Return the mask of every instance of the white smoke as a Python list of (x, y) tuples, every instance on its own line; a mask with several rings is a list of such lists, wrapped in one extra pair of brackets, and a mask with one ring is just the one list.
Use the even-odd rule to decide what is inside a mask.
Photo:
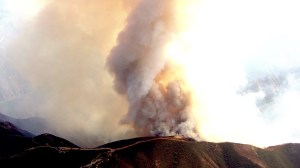
[(156, 79), (162, 71), (167, 68), (167, 61), (163, 51), (166, 44), (173, 32), (172, 27), (174, 27), (170, 18), (173, 13), (171, 13), (173, 1), (168, 0), (164, 1), (156, 0), (142, 0), (133, 11), (128, 18), (126, 27), (120, 34), (118, 38), (118, 43), (116, 47), (112, 49), (108, 59), (108, 66), (115, 78), (115, 87), (118, 92), (126, 96), (129, 106), (128, 114), (124, 120), (125, 123), (132, 124), (141, 135), (174, 135), (179, 134), (184, 136), (197, 137), (194, 126), (189, 116), (189, 100), (188, 93), (182, 89), (181, 83), (178, 79), (174, 79), (164, 86), (160, 83), (161, 81)]
[[(24, 10), (11, 2), (10, 7), (12, 11), (22, 10), (21, 14), (27, 14), (33, 17), (28, 20), (17, 21), (17, 25), (7, 24), (10, 34), (0, 32), (1, 58), (8, 58), (11, 64), (33, 88), (34, 92), (13, 101), (1, 103), (0, 110), (13, 116), (44, 116), (56, 130), (59, 136), (80, 141), (90, 146), (89, 140), (95, 138), (97, 142), (107, 139), (115, 140), (140, 135), (173, 135), (177, 134), (212, 141), (230, 141), (260, 145), (270, 145), (288, 142), (300, 142), (300, 129), (298, 123), (300, 90), (299, 83), (300, 52), (299, 47), (300, 43), (299, 4), (297, 0), (276, 1), (266, 0), (203, 0), (200, 7), (195, 10), (187, 11), (199, 18), (191, 24), (196, 25), (192, 38), (194, 57), (186, 57), (182, 55), (194, 72), (190, 77), (197, 81), (195, 87), (200, 89), (199, 95), (200, 99), (197, 111), (192, 107), (191, 92), (184, 87), (185, 81), (173, 74), (176, 68), (169, 62), (163, 51), (166, 45), (176, 32), (173, 7), (175, 0), (127, 0), (121, 1), (101, 0), (75, 0), (71, 2), (55, 0), (45, 0), (47, 5), (31, 11), (34, 5), (27, 5), (44, 0), (25, 0)], [(125, 114), (122, 122), (134, 128), (134, 134), (131, 128), (120, 126), (119, 122)], [(1, 23), (6, 22), (7, 16), (1, 15)], [(118, 96), (113, 89), (113, 82), (117, 91), (123, 97)], [(114, 78), (113, 80), (105, 68), (105, 64)], [(183, 4), (187, 1), (180, 0)], [(121, 31), (116, 41), (117, 34)], [(128, 107), (123, 98), (128, 102)]]

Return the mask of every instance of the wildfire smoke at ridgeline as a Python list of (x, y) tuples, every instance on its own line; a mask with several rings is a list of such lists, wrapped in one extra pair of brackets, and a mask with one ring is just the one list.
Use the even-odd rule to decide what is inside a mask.
[[(53, 0), (27, 0), (29, 5), (21, 9), (12, 1), (2, 1), (1, 32), (5, 32), (1, 39), (2, 59), (15, 68), (31, 87), (28, 92), (10, 102), (1, 104), (1, 109), (4, 113), (22, 117), (33, 116), (44, 116), (60, 135), (80, 138), (82, 132), (97, 139), (118, 139), (127, 137), (147, 135), (181, 135), (199, 140), (218, 141), (230, 141), (265, 146), (287, 142), (300, 142), (300, 128), (297, 123), (299, 90), (300, 45), (299, 2), (292, 0), (284, 1), (256, 0), (252, 1), (190, 0), (135, 0), (115, 1), (77, 0), (71, 3)], [(111, 127), (107, 128), (108, 123)]]

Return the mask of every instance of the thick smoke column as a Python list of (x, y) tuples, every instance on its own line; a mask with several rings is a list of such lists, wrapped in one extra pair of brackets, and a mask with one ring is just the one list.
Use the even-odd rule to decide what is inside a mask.
[(172, 18), (172, 6), (174, 6), (174, 2), (169, 0), (165, 1), (155, 0), (143, 0), (138, 4), (136, 8), (131, 14), (128, 19), (127, 25), (123, 31), (119, 34), (117, 46), (111, 50), (108, 60), (108, 65), (110, 72), (112, 72), (115, 78), (115, 88), (120, 94), (125, 95), (129, 103), (128, 113), (123, 122), (133, 125), (139, 134), (144, 135), (176, 135), (176, 134), (197, 138), (193, 122), (189, 117), (189, 93), (183, 87), (183, 83), (179, 79), (174, 77), (169, 80), (165, 81), (166, 76), (170, 75), (166, 57), (164, 55), (164, 48), (173, 31)]

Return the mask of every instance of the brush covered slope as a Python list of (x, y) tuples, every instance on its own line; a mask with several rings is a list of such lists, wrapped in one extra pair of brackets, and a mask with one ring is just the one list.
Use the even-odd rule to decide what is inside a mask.
[(248, 145), (229, 143), (220, 143), (198, 142), (190, 139), (179, 137), (149, 137), (137, 138), (113, 142), (94, 148), (81, 148), (61, 138), (48, 134), (31, 137), (19, 131), (20, 129), (9, 123), (5, 122), (1, 124), (0, 131), (1, 135), (0, 142), (0, 167), (95, 167), (141, 167), (145, 168), (150, 167), (218, 167), (223, 168), (254, 167), (276, 167), (297, 168), (300, 164), (300, 144), (288, 144), (271, 147), (263, 149)]

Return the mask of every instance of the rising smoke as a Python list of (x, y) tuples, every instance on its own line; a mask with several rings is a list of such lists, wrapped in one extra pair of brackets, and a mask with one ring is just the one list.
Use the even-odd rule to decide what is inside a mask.
[[(0, 37), (1, 44), (2, 58), (24, 78), (23, 85), (30, 85), (30, 92), (16, 98), (0, 104), (1, 112), (16, 117), (26, 117), (39, 116), (46, 119), (52, 132), (84, 146), (95, 146), (104, 141), (114, 140), (136, 136), (153, 135), (179, 135), (212, 141), (231, 141), (264, 146), (287, 142), (300, 142), (300, 128), (297, 120), (300, 94), (299, 79), (300, 55), (299, 46), (299, 4), (293, 0), (282, 1), (258, 0), (247, 1), (227, 0), (202, 0), (200, 7), (194, 6), (186, 10), (189, 16), (197, 18), (191, 25), (197, 25), (193, 30), (187, 46), (195, 53), (192, 57), (186, 51), (177, 53), (183, 58), (181, 63), (189, 62), (184, 68), (173, 64), (164, 51), (169, 42), (180, 33), (177, 26), (190, 18), (176, 19), (175, 1), (183, 4), (198, 0), (125, 0), (121, 1), (105, 0), (75, 0), (71, 2), (56, 0), (40, 0), (46, 2), (35, 15), (25, 19), (21, 17), (13, 24), (9, 24), (11, 36)], [(183, 75), (186, 71), (191, 73), (187, 75), (190, 81)], [(184, 41), (178, 48), (186, 46)], [(199, 99), (194, 100), (195, 93)], [(192, 80), (196, 84), (190, 84)]]
[(128, 113), (124, 119), (124, 123), (133, 124), (134, 128), (142, 135), (174, 135), (179, 134), (185, 136), (197, 138), (193, 122), (189, 116), (189, 93), (182, 88), (182, 81), (176, 78), (170, 81), (164, 81), (158, 78), (168, 67), (166, 59), (163, 54), (164, 48), (174, 29), (171, 21), (173, 1), (147, 0), (143, 0), (138, 5), (134, 11), (130, 15), (127, 21), (127, 25), (118, 38), (118, 45), (112, 49), (108, 59), (108, 65), (110, 72), (112, 72), (115, 78), (115, 87), (119, 93), (125, 95), (129, 104), (129, 108)]

